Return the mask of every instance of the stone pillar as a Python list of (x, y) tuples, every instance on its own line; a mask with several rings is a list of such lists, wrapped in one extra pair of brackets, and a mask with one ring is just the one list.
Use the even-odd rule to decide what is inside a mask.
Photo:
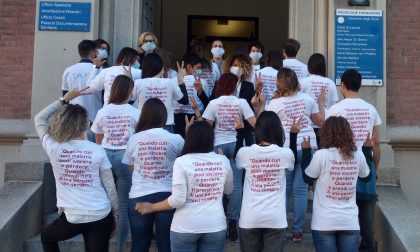
[(302, 0), (289, 1), (289, 37), (298, 40), (301, 44), (301, 48), (297, 56), (298, 59), (306, 64), (310, 56), (315, 52), (321, 53), (327, 56), (328, 20), (328, 0), (316, 0), (312, 1)]

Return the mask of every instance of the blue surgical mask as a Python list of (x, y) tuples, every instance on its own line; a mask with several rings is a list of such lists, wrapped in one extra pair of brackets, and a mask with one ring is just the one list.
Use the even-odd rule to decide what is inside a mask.
[(151, 53), (156, 47), (156, 46), (155, 42), (147, 42), (145, 43), (140, 47), (145, 51), (146, 55), (147, 54)]
[(136, 62), (131, 65), (131, 67), (136, 69), (140, 69), (140, 63), (136, 61)]
[(202, 73), (202, 70), (201, 69), (198, 69), (194, 70), (194, 75), (198, 77), (201, 77)]

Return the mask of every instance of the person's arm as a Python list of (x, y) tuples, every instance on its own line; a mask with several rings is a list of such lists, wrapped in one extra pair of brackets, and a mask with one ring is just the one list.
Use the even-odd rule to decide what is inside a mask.
[(304, 139), (302, 143), (302, 161), (301, 163), (302, 177), (305, 183), (312, 185), (316, 178), (313, 178), (307, 175), (305, 171), (311, 162), (312, 158), (312, 150), (310, 144), (310, 139), (309, 137), (305, 138), (304, 136)]
[(155, 212), (168, 210), (181, 207), (185, 204), (187, 196), (187, 185), (185, 184), (179, 184), (177, 185), (173, 185), (172, 190), (172, 195), (166, 199), (157, 203), (153, 203), (145, 202), (137, 203), (135, 207), (135, 210), (143, 215), (146, 214), (154, 213)]
[(372, 176), (372, 170), (373, 170), (371, 166), (372, 166), (373, 162), (372, 163), (373, 159), (372, 152), (372, 147), (363, 146), (362, 149), (362, 151), (365, 157), (367, 165), (369, 166), (369, 171), (370, 169), (369, 175), (366, 177), (359, 177), (357, 178), (363, 182), (368, 182), (371, 180)]
[(296, 120), (295, 118), (293, 121), (290, 130), (290, 136), (289, 147), (292, 151), (294, 155), (295, 159), (295, 164), (298, 160), (297, 151), (297, 136), (300, 131), (300, 124), (302, 117)]
[(90, 94), (95, 92), (104, 90), (105, 78), (105, 74), (106, 70), (103, 70), (96, 76), (92, 79), (88, 79), (87, 86), (89, 87), (81, 92), (83, 94)]
[(316, 126), (321, 127), (325, 119), (325, 112), (326, 94), (326, 89), (327, 88), (323, 87), (322, 88), (319, 95), (318, 96), (318, 108), (319, 112), (317, 113), (312, 113), (311, 115), (311, 119)]
[(34, 121), (36, 130), (38, 135), (41, 140), (43, 139), (44, 135), (46, 135), (48, 131), (49, 119), (54, 113), (57, 110), (64, 104), (62, 103), (67, 103), (80, 95), (80, 91), (78, 90), (71, 90), (71, 91), (66, 93), (66, 95), (62, 98), (65, 100), (61, 101), (57, 100), (52, 103), (46, 107), (35, 116)]
[(373, 162), (375, 166), (376, 172), (376, 178), (379, 179), (379, 173), (380, 175), (379, 169), (381, 152), (380, 145), (380, 125), (378, 125), (373, 127), (373, 131), (372, 135), (373, 141), (373, 147), (372, 145), (373, 151)]
[(181, 99), (177, 100), (177, 102), (184, 105), (188, 105), (189, 104), (189, 100), (188, 93), (186, 87), (187, 86), (183, 83), (178, 85), (180, 86), (179, 87), (183, 95)]
[(177, 100), (177, 102), (184, 105), (188, 105), (189, 101), (188, 94), (185, 83), (184, 82), (184, 78), (186, 74), (186, 72), (184, 67), (184, 63), (182, 60), (181, 66), (178, 61), (177, 63), (178, 71), (177, 73), (178, 85), (183, 95), (181, 99)]
[(101, 145), (102, 143), (103, 137), (104, 139), (104, 134), (95, 134), (95, 138), (96, 144)]
[(115, 185), (113, 176), (112, 171), (111, 169), (101, 169), (99, 170), (100, 174), (100, 178), (103, 185), (107, 194), (109, 199), (110, 199), (111, 203), (112, 212), (114, 217), (117, 217), (119, 212), (118, 199)]

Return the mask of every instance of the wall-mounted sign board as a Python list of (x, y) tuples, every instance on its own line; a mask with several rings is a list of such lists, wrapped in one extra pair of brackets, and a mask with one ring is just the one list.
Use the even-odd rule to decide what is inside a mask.
[(44, 1), (40, 1), (39, 11), (38, 30), (61, 31), (69, 31), (88, 32), (90, 31), (91, 9), (91, 3), (71, 2), (60, 2)]

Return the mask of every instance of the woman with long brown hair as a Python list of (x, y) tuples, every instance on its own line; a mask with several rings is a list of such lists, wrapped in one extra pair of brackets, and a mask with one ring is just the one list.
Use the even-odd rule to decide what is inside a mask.
[[(276, 113), (279, 117), (283, 126), (286, 135), (284, 146), (289, 148), (290, 142), (290, 128), (295, 120), (300, 120), (300, 131), (297, 136), (297, 144), (298, 158), (300, 155), (300, 144), (304, 136), (311, 136), (313, 150), (317, 148), (316, 143), (314, 130), (311, 126), (311, 122), (320, 126), (324, 119), (324, 113), (325, 95), (322, 91), (318, 99), (320, 103), (317, 105), (315, 101), (308, 95), (300, 92), (300, 88), (297, 76), (294, 71), (288, 68), (280, 68), (277, 74), (276, 86), (277, 88), (269, 104), (267, 109)], [(307, 204), (308, 185), (303, 180), (301, 174), (301, 161), (299, 157), (296, 161), (294, 170), (292, 172), (286, 171), (287, 177), (287, 188), (286, 193), (288, 202), (292, 194), (294, 198), (294, 223), (292, 228), (293, 236), (293, 240), (297, 242), (301, 240), (303, 236), (303, 226), (305, 219)]]
[(132, 179), (132, 185), (129, 194), (128, 213), (132, 236), (132, 251), (149, 251), (150, 246), (153, 236), (153, 228), (156, 227), (156, 243), (159, 251), (170, 251), (170, 228), (174, 211), (170, 210), (147, 214), (141, 214), (135, 210), (136, 204), (140, 202), (150, 202), (154, 203), (159, 202), (167, 198), (171, 195), (172, 187), (173, 167), (175, 160), (181, 153), (184, 143), (184, 141), (180, 135), (173, 134), (163, 128), (167, 120), (167, 111), (163, 102), (157, 98), (150, 98), (143, 105), (139, 122), (136, 127), (136, 133), (129, 139), (125, 153), (122, 162), (128, 165), (133, 170)]

